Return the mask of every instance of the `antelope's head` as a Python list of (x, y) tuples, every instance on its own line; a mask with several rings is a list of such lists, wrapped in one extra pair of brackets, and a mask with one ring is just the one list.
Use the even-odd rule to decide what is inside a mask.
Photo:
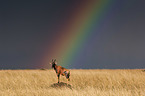
[(53, 58), (51, 63), (50, 63), (52, 66), (52, 68), (55, 67), (56, 63), (56, 58), (54, 61)]

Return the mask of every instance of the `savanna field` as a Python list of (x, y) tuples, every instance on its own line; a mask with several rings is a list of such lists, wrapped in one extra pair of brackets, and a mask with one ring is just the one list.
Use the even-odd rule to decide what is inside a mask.
[(70, 81), (67, 85), (67, 81), (65, 77), (60, 76), (60, 81), (59, 85), (57, 82), (57, 78), (56, 74), (54, 70), (0, 70), (0, 96), (145, 96), (145, 70), (143, 69), (122, 70), (104, 70), (106, 69), (98, 70), (100, 69), (92, 70), (76, 70), (75, 69), (71, 70)]

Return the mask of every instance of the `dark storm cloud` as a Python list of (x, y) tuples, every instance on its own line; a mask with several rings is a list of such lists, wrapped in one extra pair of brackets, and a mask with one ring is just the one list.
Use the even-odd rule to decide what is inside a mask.
[(11, 68), (36, 68), (37, 65), (41, 63), (38, 59), (42, 58), (42, 56), (47, 48), (46, 49), (46, 44), (52, 45), (51, 44), (51, 43), (58, 32), (56, 29), (60, 29), (59, 28), (64, 21), (65, 18), (66, 20), (69, 16), (68, 11), (69, 13), (70, 8), (72, 3), (67, 1), (54, 1), (56, 0), (50, 1), (44, 1), (40, 2), (36, 1), (16, 1), (18, 2), (12, 1), (1, 1), (0, 4), (0, 55), (0, 68)]
[[(41, 62), (39, 59), (43, 57), (43, 55), (48, 48), (46, 44), (51, 46), (53, 38), (54, 40), (56, 35), (61, 33), (57, 30), (61, 28), (62, 24), (69, 20), (70, 16), (72, 15), (71, 12), (76, 4), (78, 4), (78, 2), (71, 0), (51, 0), (47, 1), (22, 1), (0, 1), (0, 69), (6, 69), (29, 68), (40, 68), (38, 66)], [(145, 1), (141, 0), (127, 0), (121, 1), (123, 0), (116, 0), (110, 8), (106, 18), (107, 18), (108, 22), (104, 21), (100, 27), (99, 33), (94, 33), (94, 38), (91, 39), (89, 44), (83, 50), (82, 48), (82, 53), (79, 59), (81, 61), (75, 61), (83, 63), (79, 65), (74, 65), (73, 68), (145, 68), (145, 58), (144, 60), (145, 54), (145, 43), (144, 45), (145, 37)], [(88, 46), (94, 46), (88, 48)], [(86, 53), (87, 55), (82, 54)], [(81, 0), (78, 1), (81, 2)]]
[[(106, 18), (108, 18), (102, 22), (100, 26), (99, 30), (97, 29), (92, 38), (92, 40), (90, 40), (88, 45), (84, 46), (84, 48), (81, 53), (79, 57), (81, 57), (74, 63), (79, 63), (78, 65), (74, 65), (73, 67), (78, 68), (124, 68), (145, 68), (145, 58), (144, 60), (145, 54), (145, 42), (144, 44), (145, 38), (145, 26), (144, 28), (145, 22), (145, 1), (138, 0), (140, 1), (135, 0), (131, 1), (127, 0), (125, 1), (119, 0), (115, 2), (113, 6), (111, 6), (110, 11), (107, 15)], [(80, 62), (78, 61), (83, 60)]]

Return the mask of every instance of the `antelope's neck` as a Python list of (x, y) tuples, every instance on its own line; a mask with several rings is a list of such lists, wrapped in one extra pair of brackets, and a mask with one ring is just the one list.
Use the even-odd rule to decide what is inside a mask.
[(53, 67), (55, 71), (57, 66), (57, 65), (55, 64)]

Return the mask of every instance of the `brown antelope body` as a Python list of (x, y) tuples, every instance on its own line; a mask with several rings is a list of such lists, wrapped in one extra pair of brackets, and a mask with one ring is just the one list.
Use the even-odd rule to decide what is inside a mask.
[(57, 66), (56, 63), (56, 58), (54, 61), (52, 58), (52, 64), (51, 62), (52, 67), (56, 72), (58, 78), (58, 82), (59, 84), (59, 79), (60, 75), (61, 73), (61, 75), (66, 77), (68, 81), (70, 81), (70, 77), (69, 79), (70, 75), (70, 71), (68, 69), (64, 68), (61, 66)]

